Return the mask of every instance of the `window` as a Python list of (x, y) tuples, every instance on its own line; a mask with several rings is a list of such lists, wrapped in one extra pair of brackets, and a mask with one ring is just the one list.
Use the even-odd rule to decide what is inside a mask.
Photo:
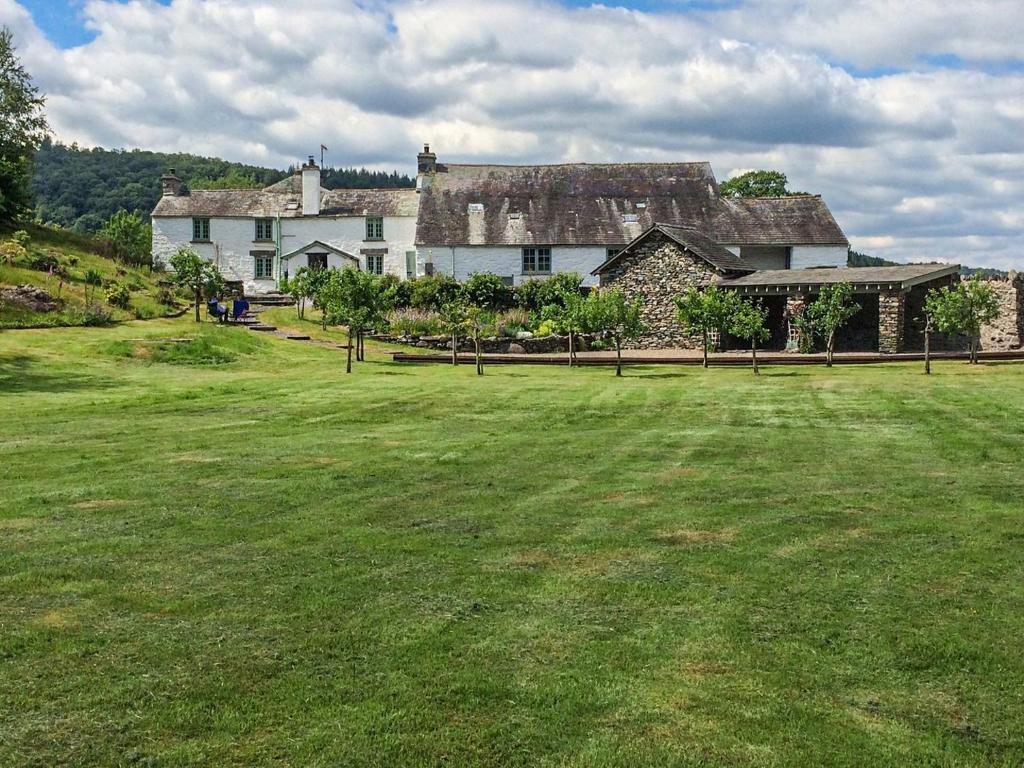
[(551, 249), (548, 247), (542, 247), (532, 248), (523, 248), (522, 253), (522, 269), (523, 273), (542, 273), (546, 274), (551, 272)]
[(255, 279), (272, 279), (273, 275), (273, 255), (269, 254), (258, 254), (254, 256), (254, 275)]
[(368, 216), (366, 219), (366, 240), (383, 240), (383, 217), (378, 217)]
[(383, 274), (383, 254), (368, 254), (366, 257), (366, 270), (372, 274), (379, 275)]
[(193, 232), (192, 241), (210, 241), (210, 218), (193, 218), (192, 222), (193, 226)]
[(315, 271), (327, 269), (327, 253), (307, 253), (307, 265), (310, 270)]
[(406, 251), (406, 276), (411, 279), (416, 277), (416, 251)]
[(255, 221), (255, 241), (269, 241), (273, 240), (273, 220), (269, 218), (257, 218)]

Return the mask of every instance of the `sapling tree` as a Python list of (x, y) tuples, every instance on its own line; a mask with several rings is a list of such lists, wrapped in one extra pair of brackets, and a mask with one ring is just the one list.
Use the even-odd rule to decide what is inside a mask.
[(677, 319), (688, 333), (702, 335), (703, 367), (708, 368), (708, 353), (711, 334), (725, 329), (732, 315), (735, 298), (733, 292), (723, 291), (714, 284), (703, 288), (690, 287), (680, 296), (676, 297)]
[(313, 287), (311, 284), (311, 272), (308, 267), (300, 267), (293, 276), (289, 278), (286, 284), (285, 289), (288, 295), (292, 297), (295, 302), (298, 319), (304, 319), (305, 308), (307, 299), (313, 298)]
[(853, 301), (853, 289), (850, 283), (825, 284), (821, 289), (817, 300), (806, 309), (805, 314), (812, 328), (826, 340), (826, 366), (831, 367), (833, 362), (836, 331), (860, 310), (859, 305)]
[(753, 373), (758, 376), (757, 345), (758, 341), (765, 341), (771, 336), (766, 323), (768, 311), (759, 304), (755, 304), (741, 300), (737, 295), (728, 329), (730, 334), (739, 338), (749, 339), (751, 343)]
[(461, 295), (450, 300), (441, 307), (439, 318), (442, 330), (451, 337), (452, 353), (452, 365), (458, 365), (458, 346), (459, 338), (465, 334), (469, 326), (469, 307)]
[(970, 364), (976, 364), (981, 327), (998, 317), (1000, 310), (998, 298), (992, 286), (976, 275), (970, 279), (959, 283), (955, 286), (930, 291), (926, 299), (926, 315), (934, 324), (935, 328), (945, 333), (964, 333), (968, 335)]
[(204, 293), (209, 296), (214, 296), (220, 293), (223, 287), (223, 278), (215, 265), (206, 260), (190, 247), (182, 246), (170, 259), (170, 265), (175, 272), (174, 279), (177, 284), (190, 290), (194, 294), (195, 308), (195, 322), (201, 322), (200, 309)]
[(466, 324), (474, 345), (474, 352), (477, 375), (483, 375), (483, 370), (481, 348), (481, 340), (484, 333), (492, 322), (492, 315), (480, 307), (470, 305), (466, 310)]
[[(354, 346), (358, 350), (358, 340), (366, 329), (378, 323), (386, 310), (378, 278), (370, 273), (348, 268), (340, 270), (330, 270), (318, 292), (318, 301), (331, 324), (344, 324), (347, 328), (347, 352), (346, 373), (351, 373)], [(357, 356), (357, 360), (363, 360), (361, 352)]]
[(640, 300), (628, 301), (620, 290), (611, 290), (591, 293), (586, 302), (588, 322), (592, 330), (604, 332), (612, 338), (616, 349), (616, 376), (622, 376), (622, 341), (638, 338), (647, 329), (641, 319), (641, 304)]

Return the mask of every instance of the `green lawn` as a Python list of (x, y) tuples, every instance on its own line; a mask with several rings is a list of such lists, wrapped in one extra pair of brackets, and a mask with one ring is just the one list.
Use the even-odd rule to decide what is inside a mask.
[(1024, 748), (1024, 364), (939, 363), (929, 379), (914, 365), (766, 369), (632, 368), (618, 381), (610, 368), (491, 367), (481, 379), (467, 366), (403, 367), (375, 354), (346, 378), (342, 351), (209, 326), (189, 350), (139, 339), (192, 334), (193, 324), (179, 320), (82, 329), (0, 332), (0, 765), (760, 766), (1021, 765)]

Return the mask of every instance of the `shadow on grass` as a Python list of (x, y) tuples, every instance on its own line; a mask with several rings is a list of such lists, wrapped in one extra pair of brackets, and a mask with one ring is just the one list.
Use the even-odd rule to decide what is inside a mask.
[(34, 357), (27, 355), (18, 355), (0, 358), (0, 394), (23, 392), (57, 393), (75, 390), (105, 388), (113, 385), (113, 381), (63, 370), (56, 370)]

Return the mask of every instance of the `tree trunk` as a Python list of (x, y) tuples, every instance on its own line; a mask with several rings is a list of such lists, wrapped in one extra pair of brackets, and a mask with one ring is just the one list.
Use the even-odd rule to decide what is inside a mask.
[[(196, 323), (201, 322), (200, 310), (200, 306), (202, 298), (202, 294), (201, 287), (197, 286), (195, 290), (195, 319)], [(95, 288), (94, 290), (94, 296), (95, 294)]]
[(753, 372), (755, 375), (759, 375), (759, 371), (757, 357), (757, 347), (756, 338), (752, 338), (752, 360)]
[(708, 334), (705, 329), (702, 333), (702, 341), (703, 339), (702, 347), (703, 353), (702, 364), (705, 369), (709, 368), (708, 357)]
[(930, 323), (927, 323), (924, 332), (924, 349), (925, 371), (926, 375), (931, 373), (930, 354), (930, 350), (931, 330)]
[(616, 369), (616, 376), (621, 378), (622, 374), (622, 366), (621, 347), (621, 343), (620, 338), (616, 335), (615, 340), (617, 358)]
[(346, 373), (350, 374), (352, 371), (352, 352), (353, 338), (351, 325), (349, 326), (347, 336), (348, 340)]
[(361, 362), (365, 361), (364, 331), (360, 330), (357, 335), (357, 361)]
[(977, 337), (972, 334), (969, 345), (970, 361), (969, 359), (970, 364), (977, 364), (978, 360), (977, 355)]
[(476, 364), (476, 369), (477, 375), (483, 375), (480, 341), (479, 335), (474, 337)]
[(453, 333), (452, 336), (452, 365), (458, 365), (458, 343), (457, 334)]
[(826, 367), (832, 367), (833, 361), (834, 345), (835, 331), (833, 330), (829, 332), (826, 354)]
[(574, 341), (574, 337), (573, 330), (570, 328), (568, 332), (568, 363), (569, 367), (573, 367)]

